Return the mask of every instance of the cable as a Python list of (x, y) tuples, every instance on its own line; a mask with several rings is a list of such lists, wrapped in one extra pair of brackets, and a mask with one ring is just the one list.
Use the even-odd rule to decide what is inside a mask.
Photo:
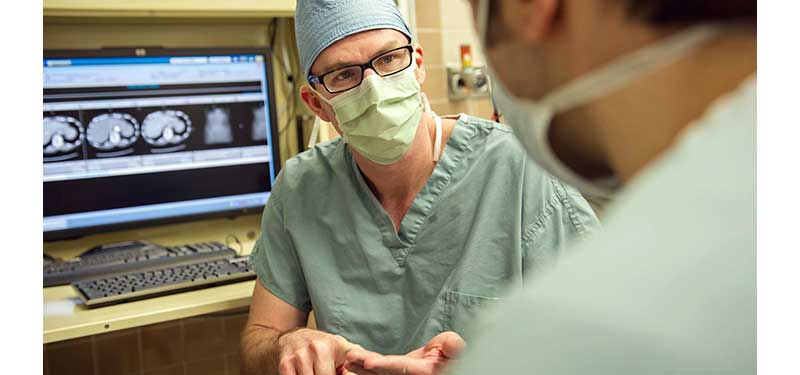
[(278, 18), (273, 18), (271, 24), (271, 30), (272, 34), (270, 38), (270, 42), (269, 46), (272, 47), (275, 45), (275, 41), (277, 33), (277, 26)]
[(283, 124), (279, 124), (278, 131), (279, 134), (284, 133), (286, 129), (290, 126), (291, 122), (295, 116), (296, 110), (296, 105), (294, 96), (296, 87), (295, 88), (294, 76), (286, 60), (285, 55), (286, 52), (284, 48), (278, 49), (275, 44), (279, 30), (279, 18), (273, 18), (271, 23), (269, 39), (270, 41), (269, 46), (272, 50), (278, 63), (277, 65), (282, 71), (281, 75), (285, 77), (286, 81), (284, 83), (289, 83), (286, 99), (287, 102), (284, 108), (280, 113), (284, 113), (286, 115), (286, 119)]

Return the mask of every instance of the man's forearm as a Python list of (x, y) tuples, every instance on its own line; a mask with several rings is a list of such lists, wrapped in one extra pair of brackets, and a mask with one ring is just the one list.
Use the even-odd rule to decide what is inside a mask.
[(243, 368), (243, 373), (247, 375), (266, 375), (278, 374), (278, 347), (277, 342), (282, 333), (278, 330), (270, 327), (252, 325), (246, 327), (243, 333), (241, 343), (241, 356)]

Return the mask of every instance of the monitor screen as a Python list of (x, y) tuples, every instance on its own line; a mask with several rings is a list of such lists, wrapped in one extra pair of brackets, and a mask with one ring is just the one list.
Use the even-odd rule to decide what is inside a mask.
[(278, 168), (277, 128), (271, 78), (269, 51), (265, 49), (145, 50), (126, 51), (45, 51), (43, 93), (43, 230), (45, 239), (79, 235), (134, 225), (258, 211), (265, 205)]

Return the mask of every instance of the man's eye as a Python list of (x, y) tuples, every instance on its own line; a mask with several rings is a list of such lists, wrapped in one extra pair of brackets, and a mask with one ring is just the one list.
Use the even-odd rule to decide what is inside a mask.
[(353, 73), (349, 71), (345, 71), (336, 75), (336, 80), (347, 80), (352, 78), (353, 77)]
[(377, 65), (382, 66), (389, 66), (396, 63), (398, 59), (398, 58), (395, 54), (391, 54), (389, 55), (383, 56), (378, 59)]

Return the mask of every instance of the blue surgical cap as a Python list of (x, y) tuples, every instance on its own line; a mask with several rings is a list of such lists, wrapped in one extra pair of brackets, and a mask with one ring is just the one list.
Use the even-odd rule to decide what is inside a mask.
[(309, 76), (311, 66), (322, 51), (333, 43), (350, 35), (369, 30), (380, 29), (393, 29), (401, 32), (411, 41), (410, 30), (393, 0), (297, 0), (295, 19), (295, 32), (301, 67), (305, 76)]

